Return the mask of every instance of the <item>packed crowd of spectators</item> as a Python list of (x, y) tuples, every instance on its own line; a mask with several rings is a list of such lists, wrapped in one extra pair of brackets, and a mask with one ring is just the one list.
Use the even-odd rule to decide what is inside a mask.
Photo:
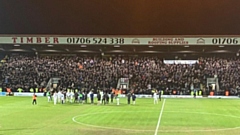
[(236, 94), (239, 87), (240, 66), (239, 68), (240, 60), (238, 57), (225, 59), (219, 58), (199, 58), (197, 63), (189, 65), (190, 64), (164, 64), (162, 59), (157, 57), (110, 57), (106, 58), (94, 57), (60, 56), (38, 56), (40, 57), (33, 56), (15, 55), (8, 57), (7, 61), (0, 66), (1, 78), (0, 86), (5, 87), (10, 87), (14, 90), (20, 87), (27, 91), (29, 89), (33, 87), (45, 87), (50, 78), (55, 77), (61, 78), (59, 87), (62, 88), (94, 89), (94, 90), (98, 89), (109, 90), (112, 88), (116, 88), (119, 78), (123, 77), (125, 78), (129, 78), (130, 82), (130, 89), (135, 91), (137, 93), (148, 93), (152, 88), (161, 89), (169, 93), (174, 89), (184, 93), (194, 89), (208, 89), (206, 82), (207, 78), (218, 77), (219, 81), (219, 89), (223, 91), (230, 90), (230, 94)]

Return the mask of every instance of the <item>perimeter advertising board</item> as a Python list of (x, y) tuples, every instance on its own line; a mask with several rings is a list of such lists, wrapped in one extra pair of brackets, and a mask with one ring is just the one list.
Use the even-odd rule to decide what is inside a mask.
[(52, 44), (59, 45), (63, 44), (68, 45), (118, 45), (240, 45), (240, 36), (67, 36), (45, 35), (32, 35), (26, 36), (16, 35), (8, 36), (0, 35), (0, 44)]

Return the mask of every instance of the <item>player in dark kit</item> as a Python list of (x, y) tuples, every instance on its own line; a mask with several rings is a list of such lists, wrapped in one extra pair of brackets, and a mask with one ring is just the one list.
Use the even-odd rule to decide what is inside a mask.
[(102, 97), (102, 104), (104, 104), (105, 106), (106, 102), (106, 93), (104, 93)]
[(159, 99), (161, 102), (161, 99), (162, 91), (160, 89), (158, 95), (159, 93)]
[(110, 103), (109, 102), (109, 96), (107, 92), (106, 94), (106, 104)]
[(196, 98), (196, 92), (197, 92), (194, 88), (194, 98)]
[(84, 96), (85, 103), (87, 103), (87, 97), (88, 99), (87, 95), (87, 91), (85, 91)]
[(131, 97), (131, 95), (130, 91), (127, 95), (128, 104), (130, 105)]
[(97, 95), (98, 105), (100, 105), (101, 97), (101, 95), (98, 91)]
[(74, 103), (78, 102), (78, 97), (79, 95), (76, 91), (74, 95), (75, 97)]
[(133, 105), (135, 105), (136, 96), (133, 92), (132, 97)]
[(92, 105), (94, 100), (94, 95), (92, 90), (90, 93), (90, 97), (91, 103)]
[(238, 96), (240, 99), (240, 90), (238, 90)]
[(113, 91), (111, 94), (111, 103), (113, 103), (114, 95)]

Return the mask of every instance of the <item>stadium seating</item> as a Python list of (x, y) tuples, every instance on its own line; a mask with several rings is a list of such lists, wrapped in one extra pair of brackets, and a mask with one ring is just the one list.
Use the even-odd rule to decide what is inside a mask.
[(234, 58), (225, 59), (217, 58), (199, 58), (199, 63), (191, 65), (175, 64), (164, 64), (161, 58), (155, 57), (125, 57), (127, 58), (119, 57), (109, 58), (103, 59), (99, 57), (92, 58), (90, 57), (62, 56), (40, 56), (42, 57), (18, 55), (16, 56), (12, 55), (1, 68), (2, 76), (2, 87), (11, 87), (13, 91), (17, 91), (19, 87), (23, 88), (23, 91), (29, 91), (30, 88), (39, 87), (44, 88), (51, 77), (60, 77), (61, 81), (60, 88), (67, 88), (72, 87), (82, 89), (82, 88), (89, 89), (102, 89), (109, 90), (116, 87), (118, 79), (121, 77), (125, 77), (130, 78), (130, 82), (131, 90), (133, 90), (137, 93), (151, 93), (151, 88), (163, 89), (166, 95), (174, 90), (176, 94), (189, 94), (192, 87), (202, 89), (206, 88), (206, 79), (215, 75), (219, 78), (219, 86), (223, 94), (226, 89), (230, 91), (229, 95), (237, 94), (237, 91), (239, 87), (239, 70), (240, 58)]

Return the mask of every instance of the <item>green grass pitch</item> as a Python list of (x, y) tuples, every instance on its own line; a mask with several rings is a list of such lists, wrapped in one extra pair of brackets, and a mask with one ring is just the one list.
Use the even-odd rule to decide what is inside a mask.
[(46, 97), (37, 97), (38, 105), (31, 105), (31, 97), (0, 97), (0, 135), (216, 135), (235, 135), (240, 134), (240, 100), (236, 99), (166, 99), (163, 108), (163, 100), (156, 105), (153, 104), (153, 99), (137, 99), (136, 105), (127, 105), (125, 97), (120, 99), (121, 104), (117, 107), (116, 103), (107, 105), (100, 105), (100, 106), (88, 104), (69, 104), (71, 103), (53, 105), (53, 102), (48, 103)]

